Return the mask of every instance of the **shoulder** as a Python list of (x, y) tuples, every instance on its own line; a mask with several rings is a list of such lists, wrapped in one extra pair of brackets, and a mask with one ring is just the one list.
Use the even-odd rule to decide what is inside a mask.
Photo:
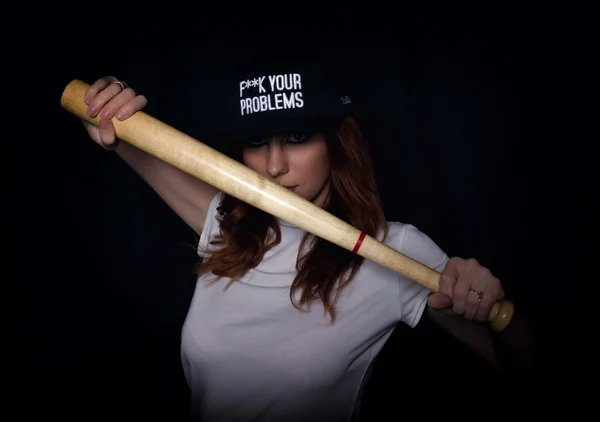
[(197, 252), (202, 258), (205, 254), (205, 253), (209, 247), (212, 240), (220, 231), (219, 212), (219, 208), (225, 195), (223, 192), (219, 191), (215, 195), (211, 201), (207, 213), (206, 218), (198, 244)]
[(448, 259), (447, 255), (430, 236), (425, 233), (412, 224), (395, 221), (388, 221), (388, 233), (383, 242), (387, 245), (407, 256), (408, 256), (436, 270), (441, 271), (444, 267)]
[(218, 225), (218, 219), (220, 214), (219, 209), (225, 196), (224, 192), (218, 191), (214, 196), (211, 201), (208, 209), (205, 224), (210, 226), (214, 225)]
[[(380, 299), (378, 307), (379, 311), (383, 313), (381, 303), (388, 303), (395, 321), (401, 321), (410, 327), (415, 327), (423, 314), (430, 291), (423, 286), (405, 277), (387, 269), (380, 269), (376, 266), (366, 263), (369, 270), (369, 289), (374, 290), (374, 285), (379, 286), (379, 290), (385, 293), (385, 299)], [(387, 235), (383, 239), (383, 229), (379, 232), (377, 239), (393, 249), (437, 271), (441, 271), (445, 266), (448, 258), (442, 249), (426, 234), (413, 225), (396, 221), (387, 221)], [(377, 283), (372, 282), (377, 279)]]

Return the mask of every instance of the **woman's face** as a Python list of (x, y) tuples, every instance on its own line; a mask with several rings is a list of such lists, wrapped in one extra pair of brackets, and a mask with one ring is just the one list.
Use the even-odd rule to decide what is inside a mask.
[(330, 167), (326, 140), (322, 134), (316, 133), (312, 135), (300, 134), (290, 134), (270, 136), (251, 141), (245, 145), (243, 152), (243, 161), (245, 165), (272, 181), (289, 189), (301, 197), (322, 207), (328, 192), (329, 186)]

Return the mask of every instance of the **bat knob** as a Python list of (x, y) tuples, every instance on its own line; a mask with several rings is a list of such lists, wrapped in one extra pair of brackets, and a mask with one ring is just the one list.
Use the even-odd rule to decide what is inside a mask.
[(489, 321), (493, 330), (497, 332), (503, 331), (510, 323), (514, 313), (514, 304), (509, 301), (499, 301), (494, 304), (490, 312)]

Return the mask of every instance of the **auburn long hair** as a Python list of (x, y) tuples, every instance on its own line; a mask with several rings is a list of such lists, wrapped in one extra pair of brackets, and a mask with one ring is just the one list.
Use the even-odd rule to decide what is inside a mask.
[[(353, 117), (344, 117), (336, 127), (325, 131), (331, 169), (329, 193), (324, 206), (325, 210), (371, 236), (383, 233), (383, 238), (387, 237), (388, 228), (376, 185), (369, 146)], [(250, 269), (259, 265), (265, 253), (281, 241), (281, 232), (276, 218), (225, 193), (218, 210), (221, 233), (210, 242), (214, 247), (194, 270), (197, 275), (212, 273), (217, 276), (211, 283), (222, 277), (228, 277), (232, 280), (227, 287)], [(330, 242), (306, 233), (301, 242), (296, 266), (297, 274), (291, 286), (290, 297), (292, 304), (299, 310), (313, 300), (320, 299), (333, 324), (336, 316), (334, 307), (339, 293), (353, 278), (363, 262), (362, 257)], [(301, 297), (298, 302), (293, 301), (298, 291)], [(241, 151), (235, 159), (241, 160)], [(310, 248), (304, 248), (310, 240)]]

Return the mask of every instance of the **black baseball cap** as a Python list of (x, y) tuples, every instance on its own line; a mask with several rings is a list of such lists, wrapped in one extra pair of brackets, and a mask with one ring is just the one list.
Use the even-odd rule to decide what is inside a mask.
[[(210, 64), (210, 72), (195, 70), (202, 63), (186, 68), (183, 87), (187, 101), (186, 110), (186, 120), (192, 120), (197, 127), (190, 131), (198, 134), (198, 139), (224, 152), (236, 141), (242, 141), (280, 133), (312, 133), (335, 126), (342, 117), (353, 114), (352, 97), (344, 78), (336, 75), (334, 68), (323, 61), (294, 55), (292, 51), (285, 54), (263, 55), (256, 57), (247, 57), (239, 62), (228, 62), (222, 66)], [(191, 127), (188, 121), (185, 127)]]

